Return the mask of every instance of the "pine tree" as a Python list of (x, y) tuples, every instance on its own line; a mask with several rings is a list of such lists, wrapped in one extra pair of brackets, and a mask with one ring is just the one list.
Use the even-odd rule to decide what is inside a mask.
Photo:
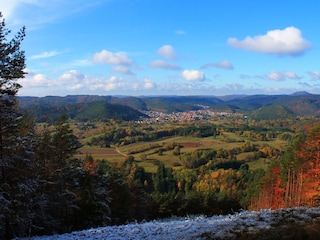
[(25, 28), (22, 28), (18, 33), (11, 41), (7, 41), (7, 36), (12, 32), (6, 28), (5, 20), (1, 18), (3, 17), (0, 11), (0, 82), (0, 150), (1, 178), (2, 182), (6, 182), (6, 168), (9, 163), (8, 162), (14, 151), (13, 147), (16, 139), (14, 139), (17, 130), (16, 126), (18, 114), (16, 108), (16, 95), (21, 85), (17, 83), (17, 80), (24, 77), (25, 59), (24, 51), (20, 51), (20, 46), (25, 36)]
[(17, 104), (16, 95), (21, 86), (16, 80), (23, 78), (25, 74), (24, 70), (25, 66), (25, 56), (24, 51), (20, 50), (20, 46), (25, 36), (25, 28), (23, 27), (11, 40), (7, 40), (11, 33), (11, 30), (7, 29), (5, 21), (0, 12), (0, 170), (0, 238), (11, 238), (18, 235), (22, 235), (30, 223), (28, 218), (31, 217), (30, 205), (24, 201), (34, 192), (33, 182), (29, 177), (27, 169), (30, 165), (29, 159), (31, 152), (30, 139), (28, 135), (19, 131), (19, 123), (20, 117), (17, 110)]
[(79, 199), (81, 198), (78, 194), (81, 189), (80, 181), (85, 174), (80, 162), (72, 156), (81, 145), (73, 134), (73, 132), (68, 123), (65, 115), (62, 115), (56, 123), (52, 132), (45, 130), (43, 135), (42, 141), (40, 140), (36, 158), (44, 170), (42, 178), (42, 185), (43, 191), (47, 200), (47, 204), (44, 210), (46, 215), (46, 219), (44, 222), (44, 227), (53, 231), (64, 232), (72, 230), (73, 223), (75, 214), (79, 211)]

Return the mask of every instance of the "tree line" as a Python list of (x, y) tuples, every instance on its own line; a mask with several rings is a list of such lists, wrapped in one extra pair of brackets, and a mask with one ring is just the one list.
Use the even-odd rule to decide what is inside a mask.
[(250, 207), (255, 209), (260, 208), (272, 208), (272, 209), (288, 207), (309, 206), (319, 206), (320, 202), (320, 126), (316, 126), (314, 127), (310, 127), (305, 131), (298, 134), (296, 138), (292, 140), (283, 157), (272, 161), (266, 175), (261, 182), (262, 183), (260, 192), (252, 201)]

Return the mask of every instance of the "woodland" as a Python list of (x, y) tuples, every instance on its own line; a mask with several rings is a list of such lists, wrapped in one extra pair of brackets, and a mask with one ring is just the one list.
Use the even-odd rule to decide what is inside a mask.
[[(247, 112), (223, 103), (210, 111), (221, 113), (208, 115), (204, 118), (189, 118), (183, 121), (178, 119), (151, 122), (151, 117), (145, 112), (134, 109), (123, 103), (113, 104), (102, 99), (79, 104), (38, 105), (38, 114), (29, 107), (22, 107), (26, 102), (16, 96), (21, 87), (16, 80), (24, 77), (25, 61), (24, 51), (19, 48), (25, 36), (25, 28), (21, 29), (11, 40), (7, 41), (10, 32), (2, 19), (0, 27), (0, 231), (0, 238), (5, 239), (62, 233), (101, 226), (122, 224), (135, 221), (143, 221), (174, 216), (227, 214), (237, 212), (242, 209), (255, 210), (265, 208), (273, 209), (304, 206), (309, 207), (320, 206), (320, 122), (315, 115), (297, 115), (279, 105), (266, 105), (263, 111), (247, 108)], [(146, 105), (136, 99), (147, 110), (164, 109), (169, 100), (152, 99)], [(180, 107), (179, 115), (204, 108), (198, 104), (188, 102), (185, 106), (181, 102), (176, 104), (173, 111)], [(268, 112), (277, 112), (277, 116), (270, 118)], [(92, 120), (92, 114), (98, 118)], [(92, 113), (88, 109), (98, 111)]]

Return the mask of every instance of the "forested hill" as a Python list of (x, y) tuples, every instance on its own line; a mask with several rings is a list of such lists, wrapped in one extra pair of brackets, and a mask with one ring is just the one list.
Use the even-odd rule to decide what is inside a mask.
[(21, 110), (27, 110), (35, 116), (38, 121), (48, 119), (53, 120), (62, 113), (68, 113), (70, 117), (80, 120), (91, 120), (95, 118), (103, 119), (104, 118), (112, 118), (128, 120), (133, 120), (138, 118), (143, 115), (139, 111), (144, 110), (166, 112), (166, 113), (187, 111), (204, 109), (204, 108), (217, 111), (223, 111), (242, 112), (250, 115), (254, 118), (263, 118), (266, 116), (274, 118), (283, 118), (296, 115), (303, 116), (312, 116), (316, 117), (320, 116), (320, 95), (316, 95), (303, 92), (298, 92), (290, 95), (233, 95), (217, 97), (218, 96), (157, 96), (149, 97), (143, 96), (139, 97), (125, 96), (117, 96), (77, 95), (73, 95), (62, 97), (55, 96), (39, 97), (18, 97)]
[(35, 118), (37, 122), (43, 122), (52, 123), (56, 121), (62, 114), (66, 114), (67, 117), (80, 121), (99, 120), (104, 121), (108, 119), (119, 119), (128, 121), (137, 119), (141, 117), (146, 117), (143, 113), (128, 106), (119, 104), (113, 104), (106, 101), (98, 101), (75, 103), (65, 103), (59, 101), (59, 103), (46, 103), (44, 104), (40, 102), (33, 102), (29, 105), (27, 104), (22, 107), (21, 106), (22, 110), (27, 110), (29, 114)]

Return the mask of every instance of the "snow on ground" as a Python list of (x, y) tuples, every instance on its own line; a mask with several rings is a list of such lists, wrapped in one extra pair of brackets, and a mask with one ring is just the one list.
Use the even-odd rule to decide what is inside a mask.
[(38, 240), (91, 240), (95, 239), (122, 240), (133, 240), (150, 239), (154, 240), (171, 239), (179, 240), (180, 239), (199, 239), (209, 233), (211, 238), (231, 238), (236, 237), (237, 232), (246, 231), (255, 231), (261, 229), (267, 229), (276, 224), (284, 218), (291, 223), (297, 223), (315, 220), (320, 221), (320, 208), (302, 208), (271, 210), (245, 211), (231, 215), (224, 216), (200, 217), (193, 217), (179, 218), (163, 221), (155, 221), (140, 223), (133, 223), (125, 225), (115, 226), (110, 226), (87, 230), (80, 231), (59, 235), (35, 237), (31, 239)]

